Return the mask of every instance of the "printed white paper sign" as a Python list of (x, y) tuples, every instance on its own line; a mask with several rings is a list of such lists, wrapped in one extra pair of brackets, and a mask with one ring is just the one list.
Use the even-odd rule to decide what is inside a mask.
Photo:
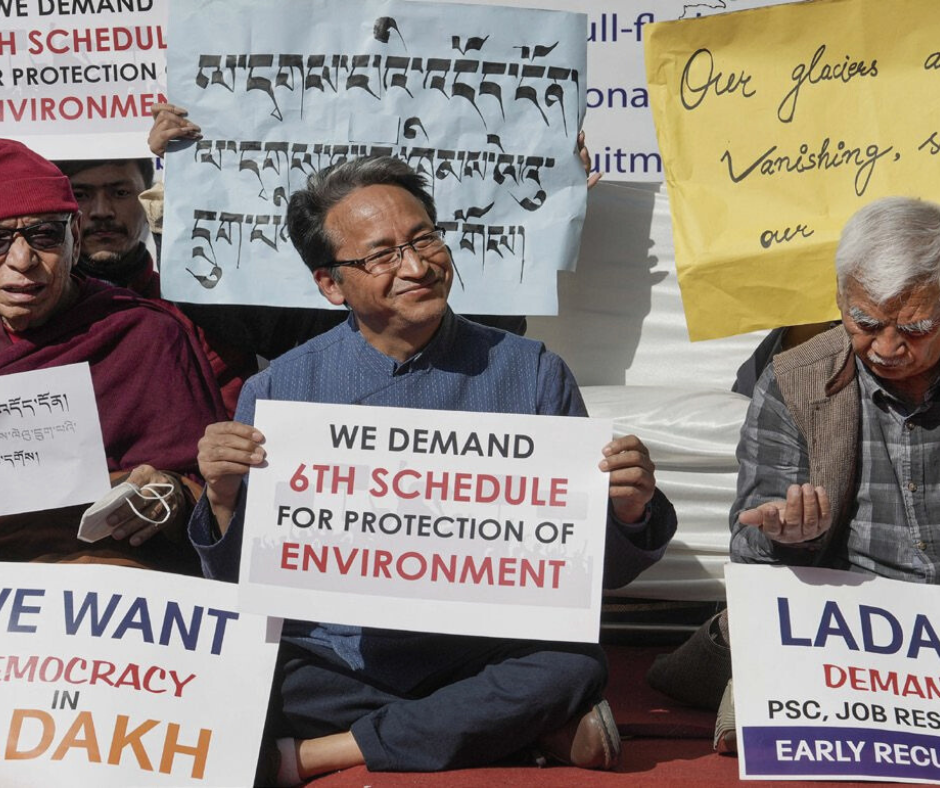
[(0, 515), (45, 510), (93, 501), (111, 489), (97, 407), (88, 363), (83, 363), (0, 376), (0, 489)]
[(726, 574), (734, 679), (734, 694), (741, 779), (854, 779), (940, 784), (940, 587), (833, 570), (728, 564)]
[(279, 638), (280, 621), (237, 612), (235, 585), (157, 572), (109, 566), (3, 563), (0, 594), (0, 784), (22, 788), (70, 785), (123, 788), (130, 786), (231, 786), (252, 784)]
[(597, 642), (607, 509), (607, 478), (597, 467), (612, 431), (609, 421), (579, 418), (491, 414), (259, 401), (254, 423), (265, 436), (267, 466), (251, 470), (241, 568), (241, 603), (249, 610), (286, 617), (345, 624), (447, 633)]
[(150, 110), (154, 104), (166, 101), (166, 24), (168, 0), (0, 0), (0, 125), (3, 137), (16, 139), (50, 159), (150, 157), (146, 138), (152, 122)]

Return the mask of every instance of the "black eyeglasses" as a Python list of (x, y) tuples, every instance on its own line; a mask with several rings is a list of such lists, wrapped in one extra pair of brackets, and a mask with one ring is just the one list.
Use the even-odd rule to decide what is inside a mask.
[(391, 272), (400, 267), (404, 250), (410, 248), (422, 258), (426, 259), (438, 253), (445, 248), (444, 229), (437, 228), (431, 232), (421, 235), (409, 242), (380, 250), (361, 259), (344, 261), (335, 261), (329, 266), (355, 266), (374, 276)]
[(17, 235), (22, 236), (28, 245), (35, 251), (50, 251), (58, 248), (64, 243), (68, 227), (72, 217), (62, 220), (46, 220), (24, 227), (13, 229), (0, 229), (0, 257), (5, 257), (9, 251)]

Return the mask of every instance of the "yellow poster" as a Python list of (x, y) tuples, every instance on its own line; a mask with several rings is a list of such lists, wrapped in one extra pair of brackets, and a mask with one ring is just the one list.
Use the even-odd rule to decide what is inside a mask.
[(670, 196), (678, 274), (691, 340), (704, 340), (764, 328), (821, 321), (839, 316), (835, 304), (834, 252), (841, 228), (850, 215), (867, 203), (889, 194), (940, 200), (940, 3), (936, 0), (813, 0), (697, 19), (658, 23), (647, 29), (646, 64), (650, 98)]

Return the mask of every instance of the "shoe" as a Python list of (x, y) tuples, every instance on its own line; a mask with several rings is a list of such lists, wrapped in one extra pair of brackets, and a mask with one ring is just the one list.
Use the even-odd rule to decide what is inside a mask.
[(718, 711), (713, 744), (716, 751), (721, 754), (736, 755), (737, 751), (735, 713), (733, 695), (733, 680), (728, 680)]
[(727, 683), (731, 676), (731, 648), (721, 642), (719, 617), (725, 614), (721, 612), (705, 623), (682, 645), (670, 654), (658, 657), (647, 672), (646, 681), (654, 689), (685, 704), (713, 711), (717, 710)]
[(606, 700), (602, 700), (583, 715), (574, 717), (560, 729), (544, 735), (537, 741), (537, 747), (544, 755), (565, 764), (588, 769), (610, 770), (616, 768), (621, 762), (621, 739), (610, 706)]

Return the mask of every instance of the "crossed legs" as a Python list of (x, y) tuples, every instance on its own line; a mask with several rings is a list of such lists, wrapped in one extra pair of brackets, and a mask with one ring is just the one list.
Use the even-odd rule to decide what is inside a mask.
[(400, 657), (411, 677), (424, 658), (432, 668), (415, 685), (411, 679), (398, 686), (372, 679), (368, 671), (353, 671), (330, 650), (283, 645), (269, 719), (269, 735), (296, 739), (299, 771), (301, 778), (362, 763), (374, 771), (430, 771), (477, 766), (503, 759), (533, 744), (540, 735), (559, 728), (600, 699), (608, 675), (605, 657), (599, 646), (474, 638), (459, 638), (459, 649), (452, 649), (454, 638), (441, 635), (452, 658), (442, 665), (427, 653), (428, 637), (421, 636), (421, 651), (411, 652), (403, 639)]

